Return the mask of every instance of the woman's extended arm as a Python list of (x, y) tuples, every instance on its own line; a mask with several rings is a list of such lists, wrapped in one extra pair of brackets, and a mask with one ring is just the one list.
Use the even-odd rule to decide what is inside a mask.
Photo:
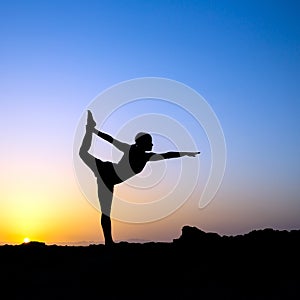
[(156, 153), (151, 153), (149, 160), (150, 161), (156, 161), (165, 159), (176, 158), (184, 156), (196, 157), (195, 156), (201, 153), (199, 152), (168, 152), (164, 153), (160, 153), (162, 154)]

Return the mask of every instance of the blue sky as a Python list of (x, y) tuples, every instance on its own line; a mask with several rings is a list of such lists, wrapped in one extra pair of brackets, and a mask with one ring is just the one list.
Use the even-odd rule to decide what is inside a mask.
[[(61, 165), (71, 170), (74, 133), (79, 119), (92, 99), (103, 90), (122, 81), (140, 77), (154, 76), (169, 78), (186, 84), (202, 95), (212, 107), (221, 122), (227, 144), (228, 156), (226, 173), (220, 194), (214, 203), (226, 203), (227, 215), (234, 218), (237, 207), (253, 208), (250, 214), (257, 214), (253, 207), (261, 207), (260, 220), (244, 225), (240, 223), (225, 229), (211, 223), (207, 229), (229, 232), (238, 232), (261, 226), (270, 226), (282, 228), (294, 228), (300, 225), (298, 218), (300, 212), (299, 191), (300, 143), (299, 139), (300, 91), (300, 28), (299, 13), (300, 5), (298, 1), (253, 1), (7, 1), (1, 3), (0, 16), (0, 28), (1, 44), (0, 52), (1, 146), (2, 177), (6, 177), (4, 171), (10, 169), (13, 183), (15, 170), (10, 166), (18, 160), (31, 166), (31, 161), (56, 158), (58, 171)], [(279, 207), (271, 217), (268, 207)]]

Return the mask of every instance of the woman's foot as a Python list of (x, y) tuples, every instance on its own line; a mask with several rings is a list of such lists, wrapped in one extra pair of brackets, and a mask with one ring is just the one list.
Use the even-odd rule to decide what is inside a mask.
[(112, 240), (107, 240), (109, 241), (105, 241), (105, 246), (110, 247), (114, 246), (115, 244), (116, 243)]
[(86, 111), (88, 112), (87, 119), (87, 125), (86, 125), (87, 127), (92, 129), (93, 128), (96, 126), (96, 123), (94, 119), (93, 120), (93, 116), (90, 110)]

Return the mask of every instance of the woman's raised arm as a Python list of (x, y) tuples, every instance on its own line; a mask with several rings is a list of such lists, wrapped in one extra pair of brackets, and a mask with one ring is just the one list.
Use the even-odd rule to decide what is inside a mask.
[(130, 145), (126, 143), (120, 141), (114, 138), (106, 133), (105, 133), (94, 128), (93, 131), (96, 135), (100, 137), (113, 145), (118, 149), (123, 152), (129, 151)]

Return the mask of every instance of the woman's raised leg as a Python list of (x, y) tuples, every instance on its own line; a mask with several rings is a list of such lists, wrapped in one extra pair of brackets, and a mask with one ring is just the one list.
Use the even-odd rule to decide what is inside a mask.
[(86, 130), (85, 134), (83, 138), (81, 146), (79, 150), (79, 154), (80, 158), (84, 161), (86, 165), (90, 167), (94, 172), (94, 173), (97, 171), (95, 157), (93, 156), (88, 152), (91, 146), (92, 140), (93, 131), (96, 124), (94, 120), (90, 111), (88, 111)]

